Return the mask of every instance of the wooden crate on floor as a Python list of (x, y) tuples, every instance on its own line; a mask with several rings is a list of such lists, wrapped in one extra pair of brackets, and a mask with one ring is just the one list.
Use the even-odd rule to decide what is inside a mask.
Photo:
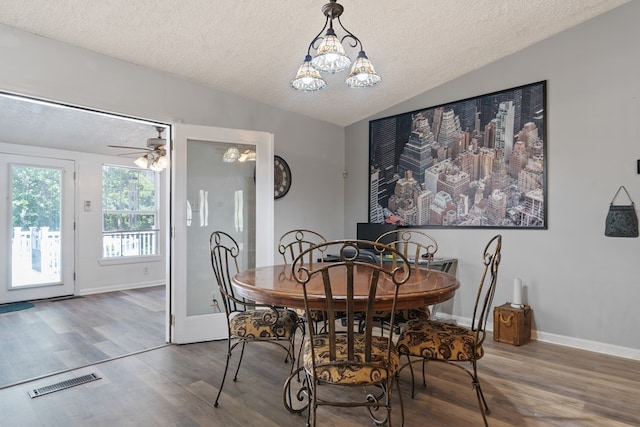
[(523, 308), (513, 308), (510, 303), (506, 303), (494, 308), (494, 314), (493, 337), (495, 341), (506, 343), (518, 346), (526, 343), (530, 341), (531, 331), (531, 323), (532, 311), (529, 305), (524, 305)]

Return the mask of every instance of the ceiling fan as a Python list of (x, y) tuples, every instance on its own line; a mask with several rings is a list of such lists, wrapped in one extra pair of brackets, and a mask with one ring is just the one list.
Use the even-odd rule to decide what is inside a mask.
[(147, 139), (147, 148), (115, 145), (108, 145), (108, 147), (115, 148), (130, 149), (136, 151), (119, 154), (122, 156), (143, 153), (143, 155), (137, 158), (134, 162), (137, 166), (145, 169), (149, 169), (153, 171), (163, 171), (168, 165), (168, 161), (166, 149), (166, 139), (162, 138), (162, 132), (166, 129), (161, 126), (156, 126), (155, 128), (158, 133), (158, 137)]

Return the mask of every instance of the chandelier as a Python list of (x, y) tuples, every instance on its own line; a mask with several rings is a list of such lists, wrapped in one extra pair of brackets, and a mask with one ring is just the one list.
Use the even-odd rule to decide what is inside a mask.
[(223, 155), (223, 162), (226, 163), (243, 162), (252, 161), (256, 161), (256, 152), (250, 149), (246, 149), (241, 153), (239, 149), (234, 146), (230, 146)]
[[(361, 41), (352, 33), (344, 27), (340, 20), (344, 8), (335, 0), (331, 0), (321, 8), (326, 18), (324, 26), (315, 38), (310, 43), (304, 60), (291, 84), (296, 90), (308, 92), (320, 90), (326, 86), (326, 82), (322, 77), (320, 72), (336, 73), (345, 70), (351, 66), (350, 72), (345, 81), (346, 85), (353, 88), (373, 86), (380, 82), (381, 78), (375, 71), (372, 64), (364, 52)], [(354, 48), (359, 47), (359, 52), (354, 64), (346, 54), (342, 43), (345, 39), (349, 40), (349, 45)], [(333, 24), (335, 20), (346, 34), (340, 39), (336, 35)], [(316, 49), (315, 57), (311, 56), (311, 49)], [(326, 34), (322, 35), (326, 28)]]

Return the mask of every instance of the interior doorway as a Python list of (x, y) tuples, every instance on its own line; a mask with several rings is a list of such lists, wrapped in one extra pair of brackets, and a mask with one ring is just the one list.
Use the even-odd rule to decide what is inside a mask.
[[(0, 351), (0, 388), (9, 378), (16, 379), (13, 361), (32, 362), (31, 367), (50, 368), (50, 374), (110, 358), (123, 356), (132, 351), (144, 351), (138, 344), (148, 342), (165, 344), (168, 339), (167, 239), (162, 236), (159, 246), (162, 252), (149, 257), (131, 257), (127, 259), (106, 259), (103, 255), (103, 213), (101, 183), (103, 165), (113, 164), (134, 167), (140, 151), (110, 147), (114, 145), (137, 147), (146, 154), (150, 138), (154, 144), (154, 155), (160, 151), (157, 128), (170, 129), (169, 125), (148, 120), (129, 117), (0, 92), (0, 158), (4, 168), (0, 176), (0, 185), (7, 196), (18, 190), (18, 173), (30, 175), (46, 175), (51, 181), (39, 183), (49, 200), (54, 200), (55, 180), (60, 183), (59, 227), (40, 223), (29, 239), (38, 251), (26, 254), (13, 247), (13, 234), (18, 226), (9, 209), (4, 210), (0, 228), (1, 241), (7, 242), (5, 260), (0, 263), (0, 302), (28, 300), (36, 306), (21, 312), (0, 312), (0, 329), (4, 345)], [(127, 319), (129, 327), (116, 326), (105, 317), (113, 304), (127, 302), (148, 309), (152, 307), (153, 315), (143, 314), (156, 320), (161, 316), (162, 326), (158, 332), (155, 328), (138, 328), (135, 333), (147, 332), (155, 336), (148, 340), (134, 334), (130, 326), (142, 324), (131, 314), (140, 310), (125, 308), (115, 318)], [(162, 199), (158, 229), (168, 229), (166, 190), (169, 186), (168, 170), (157, 171), (162, 186), (158, 194)], [(7, 333), (7, 327), (18, 318), (27, 318), (34, 315), (28, 331), (22, 330), (21, 337)], [(88, 328), (82, 332), (77, 332), (70, 324), (79, 324)], [(97, 304), (91, 309), (79, 309), (89, 301)], [(166, 131), (164, 149), (168, 150), (170, 132)], [(48, 245), (41, 241), (46, 237), (55, 241)], [(158, 309), (158, 293), (161, 293), (162, 308)], [(154, 299), (144, 296), (145, 292), (153, 292)], [(68, 349), (60, 342), (75, 343)], [(31, 231), (21, 223), (19, 231)], [(24, 295), (7, 298), (5, 294), (18, 295), (25, 291)], [(18, 354), (9, 355), (6, 349), (13, 349)], [(47, 288), (58, 291), (51, 294), (44, 292)], [(27, 263), (33, 272), (23, 271)], [(38, 309), (46, 304), (47, 310)]]

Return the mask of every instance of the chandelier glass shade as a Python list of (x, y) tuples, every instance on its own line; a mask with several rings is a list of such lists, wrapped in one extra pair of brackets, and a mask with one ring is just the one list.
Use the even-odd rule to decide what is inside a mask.
[(238, 160), (240, 155), (238, 148), (234, 147), (229, 147), (225, 152), (223, 155), (223, 162), (228, 163), (232, 163)]
[[(348, 69), (352, 64), (351, 59), (347, 56), (342, 43), (348, 38), (350, 47), (359, 47), (359, 53), (345, 82), (347, 86), (354, 88), (374, 86), (380, 82), (381, 78), (376, 71), (364, 52), (361, 41), (352, 33), (344, 27), (340, 20), (344, 8), (335, 0), (331, 0), (323, 6), (322, 11), (326, 18), (325, 25), (315, 38), (310, 43), (304, 60), (290, 85), (297, 90), (308, 92), (320, 90), (326, 86), (326, 82), (319, 72), (328, 72), (333, 74)], [(336, 34), (333, 23), (335, 19), (340, 27), (346, 34), (340, 39)], [(316, 50), (315, 56), (311, 56), (312, 49)], [(322, 35), (326, 28), (326, 34)]]
[(249, 161), (256, 161), (256, 152), (250, 149), (246, 149), (241, 153), (239, 149), (235, 146), (231, 146), (224, 152), (223, 157), (223, 162), (228, 163), (241, 162), (241, 163)]
[(241, 153), (238, 159), (239, 162), (254, 161), (256, 161), (256, 155), (255, 151), (246, 149), (243, 153)]
[(344, 49), (340, 41), (335, 34), (333, 28), (329, 28), (324, 38), (318, 47), (316, 56), (312, 59), (311, 63), (314, 68), (320, 71), (334, 73), (346, 70), (351, 64), (351, 60), (347, 57)]
[(302, 91), (316, 91), (325, 87), (327, 82), (322, 77), (318, 70), (313, 67), (311, 62), (313, 58), (309, 55), (307, 55), (304, 62), (300, 67), (295, 77), (292, 82), (292, 86), (296, 89)]
[(354, 88), (359, 87), (365, 87), (372, 86), (380, 82), (381, 78), (375, 71), (370, 61), (367, 57), (364, 51), (360, 51), (357, 58), (352, 67), (349, 75), (346, 80), (346, 84), (350, 87)]

